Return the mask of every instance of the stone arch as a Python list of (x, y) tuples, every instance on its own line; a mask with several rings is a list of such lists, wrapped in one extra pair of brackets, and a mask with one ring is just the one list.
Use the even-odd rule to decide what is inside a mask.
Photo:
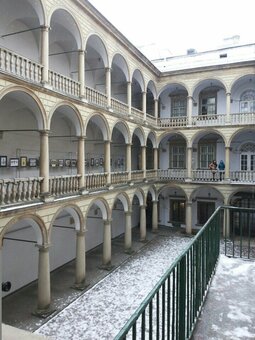
[(86, 38), (85, 43), (85, 51), (88, 45), (89, 41), (89, 40), (94, 39), (97, 44), (98, 42), (98, 48), (97, 52), (101, 55), (105, 67), (109, 67), (110, 63), (109, 62), (109, 55), (106, 44), (105, 43), (103, 39), (98, 32), (90, 32)]
[(141, 205), (145, 205), (145, 195), (143, 190), (141, 189), (137, 189), (134, 193), (132, 199), (132, 201), (135, 196), (138, 198), (140, 206)]
[(37, 243), (39, 245), (48, 244), (49, 242), (48, 237), (48, 233), (44, 222), (39, 216), (30, 214), (23, 214), (25, 215), (18, 216), (11, 219), (2, 230), (0, 236), (0, 240), (1, 248), (3, 245), (3, 239), (6, 232), (15, 224), (22, 221), (27, 222), (31, 225), (35, 232)]
[(128, 125), (124, 120), (119, 119), (117, 120), (116, 120), (112, 128), (111, 133), (111, 138), (112, 140), (112, 136), (114, 128), (120, 129), (119, 130), (123, 134), (126, 144), (129, 144), (131, 142), (131, 138), (129, 126)]
[(26, 96), (30, 102), (31, 110), (33, 113), (36, 119), (38, 127), (38, 130), (45, 130), (47, 127), (47, 116), (43, 105), (40, 100), (33, 92), (26, 88), (24, 88), (20, 86), (11, 86), (6, 88), (1, 92), (0, 93), (0, 102), (5, 96), (9, 95), (11, 96), (15, 94), (20, 94), (22, 100), (22, 97), (26, 99)]
[(140, 127), (139, 126), (135, 128), (132, 134), (132, 138), (134, 134), (137, 136), (140, 141), (141, 145), (141, 146), (145, 146), (146, 145), (145, 142), (146, 140), (144, 130)]
[(127, 83), (128, 82), (130, 81), (130, 70), (127, 62), (124, 56), (123, 56), (119, 53), (115, 53), (112, 58), (111, 63), (111, 67), (113, 67), (113, 62), (115, 62), (118, 67), (122, 70), (124, 75), (125, 75)]
[(110, 130), (109, 125), (106, 119), (103, 114), (97, 113), (91, 113), (87, 118), (85, 122), (85, 126), (84, 129), (85, 135), (87, 134), (87, 130), (88, 124), (90, 121), (94, 122), (100, 129), (103, 135), (103, 139), (105, 140), (109, 140), (111, 133), (110, 135)]
[(173, 135), (174, 134), (182, 137), (185, 141), (187, 146), (188, 146), (188, 141), (187, 136), (182, 133), (183, 132), (177, 131), (167, 131), (163, 132), (159, 137), (158, 135), (157, 143), (157, 147), (159, 147), (159, 145), (164, 138), (170, 135)]
[(63, 112), (64, 116), (73, 123), (75, 128), (76, 134), (78, 136), (80, 136), (84, 135), (83, 126), (83, 121), (80, 113), (78, 109), (71, 103), (67, 101), (66, 101), (58, 103), (54, 108), (53, 107), (49, 115), (49, 119), (48, 124), (49, 124), (48, 128), (50, 131), (50, 127), (52, 119), (52, 118), (55, 112), (61, 107), (66, 108), (66, 112), (67, 113)]
[(86, 222), (88, 211), (89, 213), (90, 208), (94, 205), (95, 205), (100, 209), (102, 214), (102, 218), (103, 220), (107, 220), (109, 219), (111, 215), (110, 214), (110, 210), (108, 202), (103, 198), (99, 197), (92, 200), (94, 201), (91, 202), (86, 210), (85, 216), (85, 220)]
[(125, 212), (126, 212), (130, 211), (130, 207), (131, 205), (130, 200), (128, 196), (125, 192), (121, 193), (118, 193), (115, 197), (113, 201), (114, 202), (112, 208), (110, 209), (113, 209), (114, 204), (118, 198), (120, 200), (123, 206)]

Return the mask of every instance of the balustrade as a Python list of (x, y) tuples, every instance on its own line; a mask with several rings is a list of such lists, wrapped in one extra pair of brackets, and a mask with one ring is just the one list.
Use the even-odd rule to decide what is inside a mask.
[(185, 181), (185, 179), (187, 175), (187, 170), (185, 169), (169, 169), (161, 170), (162, 169), (158, 170), (158, 179), (163, 180), (170, 180)]
[(120, 184), (127, 183), (128, 181), (128, 172), (124, 171), (126, 172), (117, 172), (111, 173), (111, 184)]
[(255, 124), (255, 112), (251, 112), (249, 113), (234, 113), (230, 115), (231, 119), (231, 123), (232, 125), (249, 124)]
[(13, 74), (19, 78), (23, 78), (31, 82), (33, 82), (40, 83), (42, 79), (42, 70), (43, 66), (35, 62), (21, 56), (9, 50), (2, 48), (0, 48), (0, 70), (9, 73)]
[(69, 175), (67, 176), (56, 176), (50, 177), (49, 182), (49, 188), (50, 194), (54, 196), (58, 196), (78, 193), (79, 189), (79, 183), (78, 185), (79, 178), (82, 176), (78, 175)]
[(88, 190), (93, 189), (97, 189), (101, 188), (106, 187), (107, 181), (107, 173), (95, 173), (93, 174), (89, 174), (85, 175), (85, 188)]
[(216, 114), (214, 115), (202, 115), (192, 116), (192, 126), (224, 126), (226, 122), (226, 114)]
[(230, 177), (231, 181), (235, 181), (245, 183), (254, 183), (255, 181), (255, 171), (231, 171), (230, 173)]
[(139, 181), (141, 180), (142, 182), (143, 178), (143, 170), (133, 170), (131, 174), (131, 179), (134, 181)]
[(66, 93), (73, 96), (79, 96), (80, 92), (80, 83), (72, 79), (53, 71), (49, 71), (49, 83), (52, 87), (54, 89), (61, 92)]
[(182, 117), (178, 117), (160, 118), (158, 119), (158, 123), (160, 127), (183, 127), (187, 126), (187, 116), (180, 116)]
[(85, 96), (88, 102), (102, 107), (106, 107), (107, 105), (107, 96), (104, 94), (99, 92), (92, 88), (88, 87), (86, 87), (85, 90)]
[(40, 197), (40, 184), (43, 180), (42, 176), (37, 178), (26, 178), (4, 179), (0, 179), (0, 204), (3, 205), (16, 203), (23, 202), (27, 202), (32, 201)]
[(112, 98), (111, 101), (111, 107), (113, 111), (114, 112), (116, 113), (128, 115), (128, 105), (122, 102)]

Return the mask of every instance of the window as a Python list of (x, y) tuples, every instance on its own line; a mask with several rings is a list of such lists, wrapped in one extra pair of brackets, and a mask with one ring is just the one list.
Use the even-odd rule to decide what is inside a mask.
[(185, 168), (186, 164), (185, 165), (186, 155), (186, 149), (184, 145), (170, 145), (170, 162), (169, 167), (172, 168), (181, 169)]
[(216, 148), (215, 144), (201, 144), (199, 147), (199, 168), (204, 169), (208, 169), (208, 165), (212, 162), (212, 160), (216, 159)]
[(169, 221), (174, 224), (178, 224), (185, 223), (185, 201), (183, 200), (170, 200), (170, 216)]
[(217, 93), (218, 89), (214, 86), (212, 86), (208, 88), (203, 90), (200, 94), (200, 107), (199, 114), (202, 115), (216, 115), (217, 113)]
[(240, 167), (241, 171), (254, 171), (255, 169), (255, 144), (251, 143), (247, 143), (243, 145), (242, 146), (240, 150), (241, 152), (240, 159)]
[(197, 204), (197, 224), (200, 225), (204, 225), (215, 210), (215, 204), (214, 202), (198, 201)]
[(186, 97), (178, 96), (176, 97), (171, 97), (171, 117), (186, 116), (187, 110), (187, 99)]
[(255, 91), (253, 90), (247, 90), (241, 95), (240, 102), (240, 112), (242, 113), (246, 113), (255, 112)]

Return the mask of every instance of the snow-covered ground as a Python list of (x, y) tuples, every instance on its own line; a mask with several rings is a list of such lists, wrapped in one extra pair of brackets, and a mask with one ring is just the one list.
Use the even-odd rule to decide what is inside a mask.
[(195, 331), (194, 340), (202, 340), (206, 339), (215, 340), (241, 340), (255, 339), (255, 262), (245, 260), (238, 258), (229, 258), (221, 254), (217, 268), (216, 273), (213, 279), (203, 310), (202, 314)]
[(94, 286), (48, 322), (38, 329), (35, 333), (45, 335), (51, 339), (68, 340), (101, 340), (105, 339), (109, 340), (114, 338), (130, 317), (159, 280), (175, 259), (189, 243), (191, 239), (175, 235), (170, 237), (169, 236), (158, 236), (156, 240), (146, 246), (138, 253), (133, 256), (123, 265), (114, 271), (104, 279)]

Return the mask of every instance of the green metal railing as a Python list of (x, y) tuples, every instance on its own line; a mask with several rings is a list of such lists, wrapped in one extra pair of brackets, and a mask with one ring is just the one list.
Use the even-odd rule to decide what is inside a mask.
[(234, 257), (249, 258), (247, 259), (255, 258), (255, 209), (247, 208), (241, 208), (226, 206), (224, 206), (225, 213), (224, 230), (224, 241), (225, 255)]
[(223, 228), (223, 224), (224, 220), (222, 216), (223, 211), (220, 206), (192, 240), (187, 249), (179, 256), (126, 324), (115, 338), (115, 340), (126, 339), (181, 339), (189, 339), (191, 336), (208, 290), (209, 284), (214, 273), (219, 255), (220, 251), (220, 233)]

